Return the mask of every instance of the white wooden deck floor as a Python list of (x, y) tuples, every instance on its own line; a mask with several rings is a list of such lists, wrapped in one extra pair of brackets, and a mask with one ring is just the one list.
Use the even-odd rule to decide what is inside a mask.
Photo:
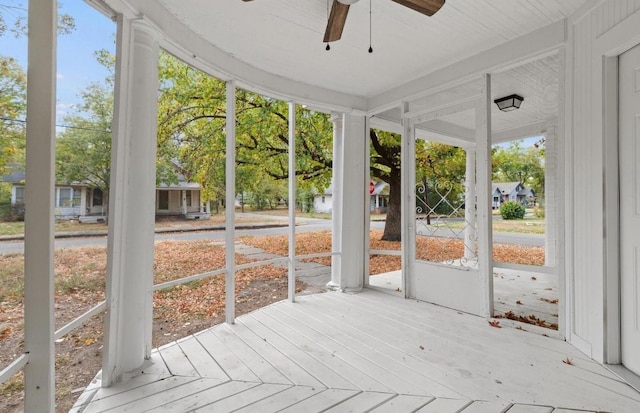
[[(193, 412), (410, 412), (519, 413), (597, 411), (628, 413), (640, 412), (640, 394), (599, 364), (587, 358), (567, 343), (551, 338), (514, 329), (491, 327), (485, 319), (371, 290), (352, 295), (335, 292), (300, 297), (296, 303), (280, 302), (239, 318), (235, 325), (219, 325), (156, 350), (147, 366), (126, 384), (100, 389), (99, 377), (81, 396), (72, 412)], [(563, 363), (569, 357), (573, 364)]]

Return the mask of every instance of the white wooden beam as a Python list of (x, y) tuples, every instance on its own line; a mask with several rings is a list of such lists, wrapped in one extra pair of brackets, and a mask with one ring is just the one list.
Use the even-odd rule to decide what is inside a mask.
[(480, 279), (482, 301), (485, 305), (483, 316), (490, 317), (493, 313), (493, 296), (492, 217), (492, 210), (491, 177), (492, 173), (491, 154), (491, 76), (485, 73), (483, 81), (484, 84), (482, 98), (478, 101), (476, 109), (476, 145), (477, 149), (476, 168), (478, 244), (478, 272)]
[(357, 292), (363, 289), (365, 249), (363, 243), (363, 234), (365, 230), (364, 213), (366, 207), (364, 194), (368, 188), (369, 173), (365, 169), (365, 146), (368, 142), (368, 131), (365, 131), (365, 116), (344, 115), (344, 155), (349, 154), (343, 161), (344, 168), (343, 181), (343, 227), (341, 231), (342, 243), (341, 241), (342, 251), (340, 289), (346, 292)]
[(515, 128), (498, 132), (492, 133), (492, 144), (495, 144), (533, 137), (541, 136), (557, 126), (557, 120), (553, 118), (553, 120), (535, 123), (536, 124), (525, 125)]
[[(363, 247), (364, 251), (363, 258), (364, 258), (363, 263), (364, 266), (363, 271), (364, 276), (363, 283), (363, 287), (369, 287), (370, 263), (370, 254), (371, 210), (371, 195), (369, 192), (369, 184), (371, 181), (370, 163), (371, 147), (370, 132), (371, 128), (370, 121), (370, 116), (365, 116), (364, 134), (364, 163), (365, 189), (362, 193), (365, 208), (364, 212), (363, 237)], [(376, 209), (378, 206), (378, 195), (376, 195)]]
[(296, 106), (295, 102), (289, 102), (288, 132), (289, 134), (289, 160), (288, 172), (289, 194), (289, 244), (288, 253), (289, 257), (288, 268), (288, 299), (291, 303), (295, 301), (295, 287), (296, 279), (295, 275), (296, 267), (296, 213), (295, 209), (296, 203), (296, 113)]
[(152, 342), (152, 308), (155, 208), (154, 204), (156, 191), (157, 105), (159, 45), (156, 32), (142, 19), (130, 20), (119, 14), (118, 23), (116, 67), (116, 79), (112, 146), (107, 273), (107, 316), (105, 320), (105, 350), (103, 356), (103, 385), (107, 386), (124, 378), (123, 374), (134, 370), (141, 366), (145, 358), (150, 357)]
[(25, 412), (51, 412), (55, 411), (54, 336), (54, 236), (55, 140), (56, 74), (57, 49), (56, 44), (57, 18), (57, 0), (30, 0), (28, 8), (28, 23), (27, 120), (25, 199), (25, 275), (24, 283), (25, 343), (25, 352), (29, 354), (29, 361), (25, 368)]
[(225, 265), (226, 269), (225, 278), (225, 321), (230, 324), (234, 324), (235, 318), (235, 219), (236, 178), (235, 174), (236, 170), (236, 88), (233, 80), (226, 83), (226, 146), (225, 169)]
[(379, 113), (391, 107), (397, 107), (401, 101), (414, 100), (418, 99), (422, 96), (450, 88), (451, 86), (464, 84), (484, 73), (490, 73), (506, 67), (520, 64), (546, 53), (555, 50), (566, 42), (566, 20), (561, 20), (530, 33), (436, 71), (370, 98), (368, 102), (369, 113)]
[(344, 157), (343, 127), (344, 121), (343, 114), (334, 112), (329, 119), (333, 124), (333, 145), (332, 168), (332, 235), (332, 253), (331, 280), (327, 286), (330, 289), (334, 290), (339, 288), (341, 275), (342, 247), (342, 238), (341, 233), (343, 230), (343, 208), (342, 199), (343, 195)]
[[(402, 258), (402, 289), (405, 298), (411, 298), (416, 296), (413, 280), (415, 279), (414, 274), (414, 269), (416, 242), (416, 212), (415, 189), (416, 185), (415, 170), (415, 129), (412, 120), (403, 116), (403, 132), (401, 138), (401, 185), (402, 189), (401, 210), (401, 216), (402, 236), (401, 240)], [(408, 103), (403, 103), (401, 108), (403, 115), (408, 111)]]
[(437, 119), (428, 122), (426, 122), (416, 126), (416, 133), (418, 137), (422, 137), (424, 133), (428, 136), (432, 134), (443, 138), (443, 143), (452, 144), (456, 146), (475, 146), (475, 130)]

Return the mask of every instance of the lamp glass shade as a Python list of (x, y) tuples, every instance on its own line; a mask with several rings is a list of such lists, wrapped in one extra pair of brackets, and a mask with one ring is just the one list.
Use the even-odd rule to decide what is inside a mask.
[(505, 112), (514, 110), (519, 109), (524, 99), (518, 95), (514, 94), (509, 96), (501, 98), (494, 100), (494, 101), (500, 110)]
[(359, 0), (336, 0), (340, 3), (347, 5), (351, 5), (357, 2)]

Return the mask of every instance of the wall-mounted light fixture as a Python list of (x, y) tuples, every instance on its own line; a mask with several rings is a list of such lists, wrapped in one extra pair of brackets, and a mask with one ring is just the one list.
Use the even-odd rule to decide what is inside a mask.
[(494, 100), (494, 101), (500, 110), (505, 112), (514, 110), (519, 109), (524, 99), (520, 96), (513, 93), (512, 95), (501, 98)]

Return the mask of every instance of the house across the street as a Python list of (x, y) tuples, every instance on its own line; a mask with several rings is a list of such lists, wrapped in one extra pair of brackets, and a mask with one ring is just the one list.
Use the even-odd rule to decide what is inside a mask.
[(498, 209), (503, 202), (510, 201), (517, 202), (525, 206), (533, 206), (537, 197), (534, 190), (525, 186), (519, 182), (504, 182), (502, 183), (492, 183), (492, 205), (493, 209)]
[[(389, 201), (389, 192), (388, 183), (381, 181), (371, 181), (369, 190), (370, 196), (370, 213), (386, 213)], [(322, 193), (315, 193), (313, 201), (313, 211), (319, 213), (331, 213), (333, 206), (333, 189), (330, 184)]]
[[(104, 222), (107, 216), (108, 202), (108, 196), (101, 189), (82, 182), (67, 183), (56, 183), (54, 203), (56, 219), (66, 220), (77, 219), (81, 222)], [(202, 202), (201, 189), (198, 183), (190, 182), (186, 179), (185, 175), (178, 170), (178, 183), (169, 184), (161, 183), (156, 189), (156, 205), (155, 210), (156, 216), (182, 216), (188, 219), (210, 219), (210, 208), (208, 202)], [(25, 205), (25, 171), (21, 169), (14, 169), (9, 174), (1, 176), (0, 181), (12, 183), (11, 198), (12, 208), (19, 214), (23, 214)]]

